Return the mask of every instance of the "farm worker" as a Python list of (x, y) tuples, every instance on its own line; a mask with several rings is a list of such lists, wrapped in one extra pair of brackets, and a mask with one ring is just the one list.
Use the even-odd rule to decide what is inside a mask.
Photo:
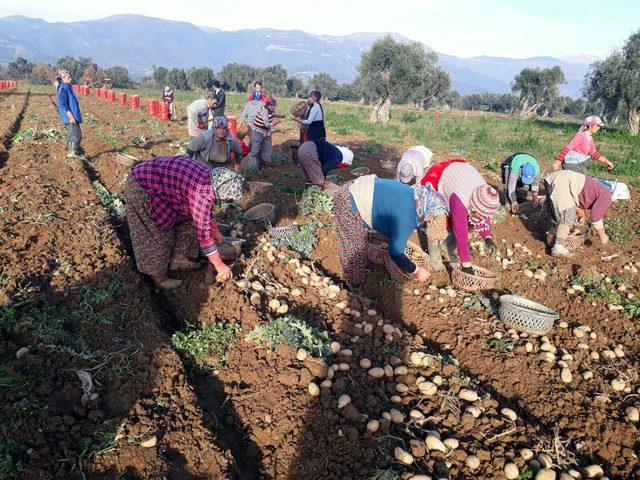
[(71, 85), (72, 79), (70, 73), (66, 70), (62, 69), (58, 71), (57, 90), (57, 102), (59, 117), (65, 127), (67, 133), (68, 141), (67, 157), (83, 158), (79, 152), (82, 135), (81, 125), (82, 119), (78, 98)]
[[(291, 109), (291, 113), (294, 115), (294, 120), (299, 119), (303, 120), (308, 118), (310, 107), (309, 102), (303, 100), (294, 105)], [(309, 140), (309, 126), (301, 122), (298, 122), (300, 131), (299, 141), (301, 146), (305, 142)]]
[(253, 90), (248, 96), (248, 100), (250, 101), (255, 100), (260, 101), (264, 103), (266, 101), (268, 97), (263, 91), (263, 87), (261, 82), (259, 81), (255, 81)]
[(169, 112), (171, 120), (175, 119), (174, 95), (174, 93), (170, 86), (165, 86), (163, 93), (162, 99), (164, 103), (168, 103), (169, 105)]
[(419, 216), (423, 221), (425, 227), (430, 258), (430, 264), (434, 271), (443, 271), (445, 269), (440, 252), (441, 245), (446, 241), (448, 235), (447, 226), (447, 209), (445, 200), (442, 194), (434, 189), (429, 183), (422, 187), (419, 183), (413, 185)]
[(521, 152), (512, 155), (505, 160), (502, 164), (502, 179), (505, 189), (505, 196), (510, 204), (512, 214), (518, 214), (519, 208), (516, 194), (518, 186), (530, 186), (532, 194), (532, 203), (535, 207), (539, 204), (538, 195), (539, 191), (540, 175), (540, 168), (536, 159), (528, 153)]
[(273, 118), (277, 102), (271, 95), (256, 114), (250, 130), (250, 152), (246, 160), (243, 164), (243, 168), (250, 170), (257, 170), (259, 166), (259, 156), (266, 168), (271, 165), (271, 159), (273, 151), (271, 134), (273, 127), (281, 123), (281, 120)]
[(326, 181), (326, 176), (329, 171), (339, 168), (344, 163), (350, 164), (353, 159), (353, 153), (349, 148), (337, 146), (325, 140), (321, 140), (316, 142), (308, 141), (301, 145), (298, 150), (298, 160), (305, 179), (305, 183), (318, 186), (318, 187), (326, 190), (332, 187), (331, 183)]
[(240, 175), (226, 168), (211, 168), (185, 157), (158, 157), (135, 165), (124, 187), (128, 220), (137, 268), (142, 273), (150, 275), (159, 288), (168, 289), (180, 287), (182, 281), (169, 278), (168, 273), (170, 269), (192, 270), (199, 268), (201, 264), (188, 260), (197, 256), (197, 244), (217, 272), (217, 280), (222, 281), (232, 278), (232, 271), (222, 260), (216, 245), (223, 240), (216, 221), (212, 216), (212, 210), (215, 204), (221, 201), (234, 201), (242, 196), (243, 179)]
[(214, 93), (216, 97), (216, 104), (214, 110), (213, 108), (213, 113), (214, 117), (220, 116), (224, 116), (224, 114), (226, 103), (226, 96), (225, 92), (221, 88), (221, 83), (217, 80), (213, 80), (213, 87)]
[(239, 118), (240, 125), (246, 125), (247, 133), (249, 137), (249, 144), (251, 139), (251, 131), (252, 127), (255, 117), (260, 110), (264, 106), (262, 100), (249, 100), (245, 105), (243, 109)]
[(561, 167), (566, 170), (572, 170), (581, 173), (585, 173), (587, 161), (591, 158), (605, 165), (610, 169), (614, 169), (614, 164), (596, 150), (593, 135), (597, 133), (604, 124), (599, 116), (590, 116), (585, 119), (583, 124), (570, 142), (560, 152), (551, 168), (555, 171)]
[(374, 175), (365, 175), (338, 188), (333, 198), (333, 212), (338, 248), (338, 255), (343, 269), (345, 280), (357, 288), (364, 280), (365, 267), (367, 262), (368, 238), (368, 230), (373, 229), (388, 238), (390, 258), (401, 270), (411, 275), (418, 281), (426, 281), (430, 275), (425, 268), (417, 266), (405, 253), (406, 244), (410, 236), (419, 225), (420, 219), (414, 191), (411, 187), (392, 180), (379, 178)]
[[(489, 250), (496, 251), (496, 246), (492, 239), (491, 224), (491, 217), (495, 215), (500, 207), (499, 194), (493, 187), (489, 186), (478, 171), (463, 158), (456, 158), (438, 163), (429, 168), (427, 172), (420, 182), (422, 186), (429, 184), (443, 196), (452, 229), (453, 239), (450, 234), (447, 240), (448, 248), (452, 248), (454, 239), (456, 244), (462, 268), (465, 273), (474, 274), (472, 266), (468, 237), (469, 233), (469, 223), (484, 240)], [(440, 251), (439, 244), (429, 244), (429, 255), (440, 258)]]
[(413, 146), (406, 150), (403, 154), (397, 166), (396, 180), (406, 184), (411, 184), (414, 180), (422, 178), (426, 172), (427, 168), (431, 166), (435, 159), (431, 150), (423, 146)]
[(192, 139), (197, 137), (207, 129), (207, 121), (209, 117), (210, 111), (215, 105), (216, 99), (215, 94), (211, 93), (204, 99), (198, 99), (191, 103), (187, 108), (187, 125), (188, 133)]
[(218, 167), (225, 166), (233, 160), (235, 170), (239, 171), (242, 158), (242, 148), (239, 142), (228, 130), (228, 119), (223, 116), (216, 116), (213, 121), (213, 130), (207, 130), (191, 140), (187, 147), (187, 155), (193, 159), (201, 162), (206, 165), (213, 167)]
[(294, 117), (294, 120), (302, 125), (306, 125), (308, 128), (308, 140), (313, 141), (326, 140), (326, 131), (324, 123), (324, 119), (323, 108), (320, 102), (321, 98), (321, 92), (315, 90), (310, 92), (309, 92), (307, 101), (310, 107), (306, 118), (304, 119), (298, 117)]
[(566, 239), (574, 225), (578, 222), (579, 209), (584, 211), (591, 210), (591, 216), (590, 220), (602, 243), (607, 244), (609, 239), (604, 228), (603, 219), (612, 202), (612, 192), (603, 184), (596, 179), (578, 172), (567, 170), (562, 170), (551, 173), (544, 180), (548, 195), (548, 206), (550, 215), (559, 224), (552, 252), (552, 256), (569, 257), (574, 256), (565, 246)]

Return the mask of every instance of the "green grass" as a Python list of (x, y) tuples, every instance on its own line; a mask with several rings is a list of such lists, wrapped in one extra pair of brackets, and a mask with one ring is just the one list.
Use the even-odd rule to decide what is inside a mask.
[(22, 469), (20, 462), (15, 458), (18, 456), (24, 451), (24, 447), (20, 444), (10, 439), (0, 442), (0, 479), (4, 480), (8, 480), (16, 478)]
[(197, 329), (190, 325), (183, 331), (172, 334), (172, 343), (176, 351), (181, 354), (189, 365), (193, 366), (197, 369), (208, 370), (212, 356), (216, 356), (216, 365), (219, 366), (223, 365), (226, 359), (226, 350), (235, 340), (237, 334), (240, 330), (240, 326), (236, 324), (224, 324), (216, 322), (217, 323), (204, 324), (201, 329)]
[(500, 339), (491, 339), (486, 342), (489, 347), (501, 353), (506, 353), (510, 352), (515, 349), (515, 345), (510, 340)]
[(300, 319), (292, 315), (286, 315), (256, 326), (244, 339), (248, 341), (253, 341), (257, 343), (267, 343), (270, 349), (275, 349), (281, 344), (285, 344), (296, 349), (303, 348), (313, 355), (325, 357), (329, 355), (330, 351), (330, 340), (328, 332), (319, 330)]
[(630, 223), (628, 218), (619, 216), (615, 216), (611, 217), (605, 217), (605, 228), (607, 233), (612, 241), (617, 244), (630, 242), (636, 234), (631, 223)]

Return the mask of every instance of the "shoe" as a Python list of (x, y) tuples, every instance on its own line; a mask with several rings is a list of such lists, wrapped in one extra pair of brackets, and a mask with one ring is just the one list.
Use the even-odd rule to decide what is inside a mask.
[(571, 258), (575, 255), (567, 249), (564, 245), (561, 245), (555, 244), (552, 250), (552, 256), (557, 257)]
[(178, 279), (174, 279), (167, 277), (152, 277), (153, 281), (157, 288), (165, 290), (174, 289), (180, 287), (183, 283), (183, 281)]
[(197, 262), (194, 262), (186, 258), (176, 258), (171, 261), (169, 268), (171, 270), (181, 270), (190, 271), (199, 270), (203, 265)]
[(86, 158), (80, 154), (79, 151), (79, 143), (77, 142), (69, 142), (68, 145), (68, 152), (66, 156), (68, 158), (77, 158), (83, 160)]

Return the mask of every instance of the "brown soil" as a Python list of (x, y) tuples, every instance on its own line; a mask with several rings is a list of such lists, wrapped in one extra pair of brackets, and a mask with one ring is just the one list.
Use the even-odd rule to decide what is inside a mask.
[[(624, 408), (637, 404), (639, 340), (635, 323), (599, 300), (565, 293), (575, 274), (628, 275), (628, 293), (639, 294), (637, 276), (623, 266), (637, 259), (638, 238), (625, 245), (586, 244), (571, 261), (550, 258), (543, 237), (547, 226), (534, 211), (498, 223), (495, 236), (503, 256), (512, 248), (515, 262), (504, 269), (492, 258), (475, 255), (479, 264), (501, 273), (499, 292), (518, 292), (559, 312), (568, 329), (556, 325), (547, 336), (573, 374), (571, 384), (561, 381), (559, 363), (540, 361), (542, 339), (510, 334), (494, 315), (465, 309), (463, 291), (447, 294), (448, 274), (435, 276), (429, 284), (396, 285), (381, 267), (371, 267), (361, 299), (342, 288), (336, 299), (321, 295), (322, 288), (306, 283), (287, 260), (298, 256), (284, 249), (274, 251), (282, 257), (270, 263), (259, 239), (263, 232), (250, 233), (234, 269), (234, 282), (215, 284), (210, 267), (184, 277), (184, 286), (161, 296), (132, 268), (124, 224), (108, 217), (97, 201), (89, 180), (98, 179), (111, 191), (118, 191), (129, 169), (115, 162), (115, 152), (129, 146), (128, 153), (141, 157), (176, 154), (175, 142), (186, 136), (182, 121), (156, 126), (139, 120), (147, 116), (91, 97), (81, 99), (84, 115), (97, 121), (84, 124), (84, 146), (91, 165), (64, 159), (64, 141), (38, 145), (24, 143), (11, 147), (2, 170), (0, 269), (6, 279), (1, 292), (19, 306), (20, 316), (35, 315), (46, 302), (62, 315), (76, 354), (55, 351), (25, 335), (13, 334), (3, 341), (1, 360), (5, 373), (25, 376), (27, 388), (0, 391), (3, 418), (15, 417), (18, 405), (28, 404), (29, 415), (19, 415), (0, 436), (12, 438), (26, 447), (19, 458), (26, 478), (76, 477), (177, 478), (367, 479), (378, 469), (392, 469), (409, 479), (411, 473), (427, 473), (433, 478), (478, 479), (503, 478), (504, 463), (515, 462), (523, 473), (528, 466), (518, 451), (524, 447), (551, 454), (557, 471), (600, 463), (609, 478), (638, 478), (638, 427), (625, 419)], [(352, 354), (299, 361), (293, 348), (282, 346), (275, 351), (242, 338), (258, 324), (276, 316), (267, 305), (273, 297), (288, 304), (290, 312), (327, 332)], [(171, 348), (167, 333), (188, 323), (197, 326), (212, 322), (232, 322), (242, 325), (241, 338), (230, 346), (224, 366), (208, 374), (189, 373)], [(279, 225), (302, 220), (295, 206), (303, 187), (297, 167), (289, 164), (250, 176), (276, 184), (273, 190), (249, 195), (219, 216), (227, 222), (250, 206), (266, 201), (276, 204)], [(325, 228), (309, 262), (319, 277), (342, 286), (333, 233)], [(94, 317), (79, 319), (70, 314), (87, 302), (82, 285), (104, 288), (115, 280), (124, 286), (93, 306)], [(18, 128), (30, 127), (29, 112), (57, 125), (50, 97), (32, 95)], [(93, 369), (99, 397), (84, 406), (76, 369)], [(429, 430), (460, 440), (460, 447), (443, 453), (424, 449)], [(284, 290), (263, 293), (258, 305), (250, 301), (251, 289), (234, 283), (241, 278), (281, 286)], [(376, 380), (358, 364), (365, 357), (375, 366), (408, 367)], [(360, 164), (385, 177), (390, 173), (378, 168), (381, 155), (362, 155), (363, 141), (355, 145)], [(472, 404), (483, 412), (477, 419), (465, 410), (470, 403), (457, 397), (462, 387), (476, 390), (481, 398)], [(626, 216), (639, 229), (638, 202), (614, 205), (613, 214)], [(545, 281), (525, 277), (520, 270), (534, 260), (549, 272)], [(416, 384), (418, 375), (442, 384), (434, 396), (422, 396)], [(78, 338), (88, 343), (84, 351), (112, 352), (96, 361), (79, 357)], [(397, 445), (414, 454), (414, 465), (403, 466), (393, 458)], [(408, 359), (412, 351), (433, 355), (430, 365), (415, 367)], [(315, 398), (307, 392), (310, 381), (319, 382), (334, 375)], [(576, 326), (589, 326), (596, 338), (578, 338), (571, 332)], [(621, 345), (626, 356), (604, 360), (604, 351)], [(276, 146), (296, 134), (290, 125), (275, 136)], [(496, 346), (497, 336), (512, 341), (514, 350), (501, 352)], [(464, 461), (471, 454), (478, 456), (481, 465), (472, 472)], [(401, 424), (384, 419), (392, 408), (404, 415)], [(147, 449), (138, 444), (150, 435), (157, 435), (158, 445)], [(151, 141), (137, 148), (129, 142), (135, 135), (144, 135)], [(622, 377), (628, 391), (613, 391), (610, 381)], [(504, 406), (515, 410), (518, 420), (510, 421), (499, 413)], [(366, 424), (372, 418), (381, 421), (378, 432), (367, 432)], [(29, 344), (32, 352), (17, 361), (15, 351)], [(408, 421), (411, 409), (423, 413), (425, 421)], [(108, 432), (122, 434), (113, 444), (104, 443)], [(338, 398), (346, 393), (351, 404), (338, 409)], [(10, 98), (18, 112), (26, 96)], [(124, 135), (114, 135), (116, 124), (130, 127)], [(530, 256), (512, 245), (517, 241), (532, 251)], [(350, 313), (335, 304), (346, 299)], [(585, 371), (594, 372), (591, 380), (581, 379)], [(589, 357), (592, 350), (600, 353), (600, 361)], [(609, 262), (599, 258), (618, 254)]]

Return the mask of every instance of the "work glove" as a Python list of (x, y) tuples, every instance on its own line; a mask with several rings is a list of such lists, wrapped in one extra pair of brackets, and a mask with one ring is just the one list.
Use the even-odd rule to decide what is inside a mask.
[(487, 237), (485, 240), (485, 243), (490, 252), (493, 253), (497, 250), (497, 247), (491, 237)]

